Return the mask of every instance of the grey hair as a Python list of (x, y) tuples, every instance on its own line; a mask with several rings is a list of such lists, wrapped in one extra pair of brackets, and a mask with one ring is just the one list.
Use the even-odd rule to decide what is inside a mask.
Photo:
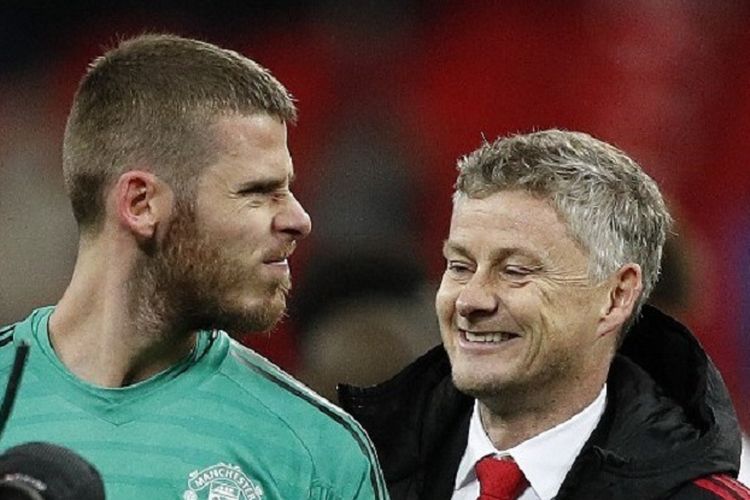
[(625, 330), (638, 315), (658, 280), (663, 247), (672, 219), (655, 181), (645, 173), (639, 165), (618, 148), (583, 133), (552, 129), (500, 138), (491, 143), (484, 141), (480, 148), (461, 158), (458, 163), (459, 174), (455, 186), (454, 201), (462, 196), (481, 198), (500, 191), (517, 189), (547, 199), (568, 226), (568, 233), (589, 255), (589, 277), (599, 283), (627, 263), (637, 263), (642, 269), (643, 289)]

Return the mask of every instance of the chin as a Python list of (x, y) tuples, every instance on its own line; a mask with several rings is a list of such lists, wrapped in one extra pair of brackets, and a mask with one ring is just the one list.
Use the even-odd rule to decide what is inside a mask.
[(459, 391), (463, 393), (478, 399), (495, 396), (503, 392), (504, 388), (509, 384), (508, 380), (496, 373), (485, 373), (477, 371), (454, 369), (452, 373), (452, 379), (454, 384)]
[(286, 308), (286, 294), (278, 293), (272, 297), (258, 298), (254, 298), (242, 307), (238, 312), (243, 324), (243, 333), (254, 332), (265, 332), (271, 329), (285, 316)]
[(271, 309), (253, 309), (231, 312), (227, 312), (216, 322), (220, 325), (218, 328), (227, 332), (234, 338), (241, 338), (247, 334), (265, 332), (273, 328), (283, 316), (283, 310)]

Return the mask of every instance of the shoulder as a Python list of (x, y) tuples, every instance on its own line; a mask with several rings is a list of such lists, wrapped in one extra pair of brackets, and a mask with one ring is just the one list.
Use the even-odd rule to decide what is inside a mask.
[(33, 341), (36, 330), (47, 332), (46, 322), (54, 310), (54, 306), (47, 306), (35, 309), (26, 317), (12, 324), (4, 325), (0, 325), (0, 355), (4, 352), (13, 351), (13, 346), (23, 342), (29, 343)]
[(0, 348), (4, 347), (12, 343), (14, 339), (15, 330), (16, 328), (16, 324), (12, 324), (10, 325), (0, 326)]
[(356, 444), (357, 448), (366, 451), (370, 442), (357, 422), (348, 414), (326, 400), (262, 356), (247, 348), (231, 340), (227, 362), (222, 368), (223, 373), (239, 385), (240, 389), (259, 401), (265, 407), (294, 428), (313, 429), (313, 431), (299, 433), (317, 441), (334, 436), (339, 442)]
[(4, 371), (9, 368), (14, 356), (15, 352), (13, 348), (16, 337), (16, 328), (17, 324), (11, 324), (13, 325), (0, 326), (0, 372)]
[[(377, 491), (384, 489), (377, 459), (372, 443), (362, 428), (349, 414), (326, 400), (260, 355), (234, 341), (230, 341), (229, 351), (221, 369), (222, 374), (232, 380), (241, 391), (254, 400), (276, 419), (280, 421), (302, 446), (311, 461), (321, 486), (335, 487), (339, 485), (356, 488), (355, 482), (363, 482), (360, 489)], [(368, 498), (382, 498), (378, 495)]]
[(8, 369), (15, 356), (16, 347), (20, 346), (22, 343), (29, 344), (34, 344), (37, 330), (46, 334), (47, 328), (45, 323), (54, 310), (54, 306), (46, 306), (35, 309), (25, 318), (13, 324), (5, 325), (0, 325), (0, 370)]
[(670, 496), (669, 498), (676, 500), (750, 500), (750, 490), (749, 488), (727, 474), (712, 474), (696, 479), (691, 482), (685, 484)]

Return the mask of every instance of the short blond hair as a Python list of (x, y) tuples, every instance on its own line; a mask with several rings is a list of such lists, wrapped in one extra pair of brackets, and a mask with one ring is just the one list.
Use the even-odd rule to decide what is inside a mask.
[(63, 150), (63, 168), (65, 183), (81, 232), (96, 232), (103, 220), (105, 188), (129, 168), (147, 168), (170, 183), (179, 194), (188, 191), (198, 173), (213, 160), (218, 151), (207, 129), (220, 116), (233, 113), (246, 115), (265, 113), (285, 122), (295, 122), (296, 110), (293, 99), (281, 83), (257, 63), (235, 52), (204, 42), (166, 34), (147, 34), (123, 41), (115, 48), (93, 61), (79, 85), (66, 126)]

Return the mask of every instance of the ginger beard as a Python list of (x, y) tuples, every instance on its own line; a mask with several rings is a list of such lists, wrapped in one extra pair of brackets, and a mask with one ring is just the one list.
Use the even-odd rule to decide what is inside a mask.
[(249, 332), (267, 331), (281, 319), (286, 309), (286, 299), (291, 287), (290, 275), (261, 278), (259, 271), (261, 260), (247, 261), (230, 254), (197, 224), (194, 208), (178, 205), (175, 216), (161, 242), (141, 254), (134, 268), (130, 289), (131, 310), (141, 322), (161, 331), (193, 331), (201, 329), (222, 329), (236, 337)]

